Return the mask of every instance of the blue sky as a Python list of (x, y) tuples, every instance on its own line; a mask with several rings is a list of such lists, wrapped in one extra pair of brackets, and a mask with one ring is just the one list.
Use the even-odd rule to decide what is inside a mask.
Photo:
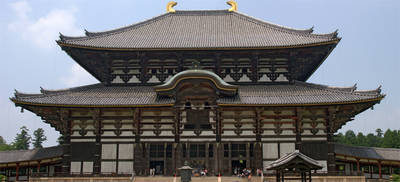
[[(25, 125), (32, 131), (40, 127), (45, 129), (48, 140), (44, 145), (48, 146), (55, 145), (58, 134), (53, 128), (41, 121), (39, 117), (27, 111), (20, 113), (20, 108), (16, 108), (9, 99), (13, 94), (15, 89), (24, 92), (38, 93), (41, 87), (48, 89), (59, 89), (98, 82), (73, 62), (73, 60), (58, 47), (54, 40), (58, 39), (58, 32), (68, 35), (83, 35), (83, 30), (96, 31), (102, 31), (112, 29), (131, 24), (163, 14), (168, 0), (139, 1), (135, 0), (56, 0), (1, 0), (0, 5), (0, 52), (2, 65), (0, 95), (0, 133), (8, 142), (12, 142), (20, 127)], [(377, 128), (388, 129), (400, 129), (400, 73), (400, 0), (338, 0), (334, 1), (320, 0), (281, 0), (277, 1), (255, 0), (237, 0), (240, 12), (273, 23), (300, 29), (309, 28), (313, 26), (316, 33), (329, 33), (339, 29), (339, 35), (343, 39), (330, 56), (321, 66), (308, 81), (310, 82), (335, 86), (351, 86), (357, 83), (359, 89), (374, 89), (381, 85), (387, 97), (372, 110), (368, 110), (358, 116), (342, 128), (341, 132), (351, 129), (357, 132), (372, 132)], [(177, 10), (218, 9), (229, 9), (226, 0), (178, 0)]]

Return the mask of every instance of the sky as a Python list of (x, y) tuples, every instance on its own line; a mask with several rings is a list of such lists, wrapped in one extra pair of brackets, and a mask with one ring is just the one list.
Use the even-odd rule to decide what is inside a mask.
[[(13, 141), (20, 127), (27, 126), (31, 134), (38, 128), (43, 128), (48, 139), (43, 145), (48, 146), (56, 145), (59, 133), (45, 123), (36, 115), (28, 111), (21, 113), (21, 108), (17, 107), (8, 99), (14, 95), (14, 88), (21, 92), (34, 93), (40, 93), (40, 87), (47, 89), (60, 89), (89, 84), (98, 83), (95, 79), (72, 60), (55, 42), (58, 38), (59, 32), (71, 36), (83, 35), (85, 29), (91, 31), (104, 31), (136, 23), (165, 13), (165, 8), (168, 0), (151, 0), (144, 1), (126, 0), (0, 0), (0, 58), (1, 62), (0, 113), (0, 135), (9, 143)], [(400, 45), (400, 0), (281, 0), (277, 1), (261, 0), (237, 0), (239, 12), (249, 15), (268, 22), (298, 29), (314, 28), (314, 33), (329, 33), (339, 29), (339, 36), (343, 38), (336, 48), (307, 82), (335, 86), (350, 86), (357, 84), (359, 90), (374, 89), (381, 85), (386, 98), (372, 109), (366, 111), (356, 116), (354, 120), (346, 124), (339, 132), (344, 132), (350, 129), (356, 132), (371, 133), (377, 128), (386, 129), (400, 129)], [(223, 9), (229, 8), (225, 0), (178, 0), (178, 5), (174, 8), (178, 10)]]

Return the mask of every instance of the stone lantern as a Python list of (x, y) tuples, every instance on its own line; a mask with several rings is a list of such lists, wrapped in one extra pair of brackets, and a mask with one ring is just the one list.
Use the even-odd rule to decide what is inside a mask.
[(184, 166), (180, 167), (182, 168), (179, 168), (181, 176), (181, 182), (190, 182), (191, 180), (192, 173), (192, 169), (189, 165), (189, 164), (186, 160), (184, 163)]

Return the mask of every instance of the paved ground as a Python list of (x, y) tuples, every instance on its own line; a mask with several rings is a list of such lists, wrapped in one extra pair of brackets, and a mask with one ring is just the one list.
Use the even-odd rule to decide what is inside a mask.
[[(174, 179), (170, 177), (159, 177), (155, 176), (157, 177), (137, 177), (135, 181), (136, 182), (174, 182)], [(218, 182), (218, 178), (216, 177), (193, 177), (192, 180), (192, 182)], [(221, 180), (221, 182), (248, 182), (247, 178), (228, 177), (222, 177)], [(252, 182), (261, 182), (261, 179), (257, 177), (253, 177), (251, 181)], [(181, 181), (179, 177), (176, 180), (176, 182), (180, 182)], [(264, 180), (264, 182), (267, 182), (267, 180)]]

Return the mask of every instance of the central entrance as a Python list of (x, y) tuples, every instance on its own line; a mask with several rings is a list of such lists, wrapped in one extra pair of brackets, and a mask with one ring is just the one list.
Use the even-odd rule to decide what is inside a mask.
[(163, 175), (164, 171), (164, 161), (150, 161), (150, 169), (155, 169), (155, 175)]
[(246, 168), (246, 160), (232, 160), (232, 174), (236, 175), (241, 174), (244, 168)]

